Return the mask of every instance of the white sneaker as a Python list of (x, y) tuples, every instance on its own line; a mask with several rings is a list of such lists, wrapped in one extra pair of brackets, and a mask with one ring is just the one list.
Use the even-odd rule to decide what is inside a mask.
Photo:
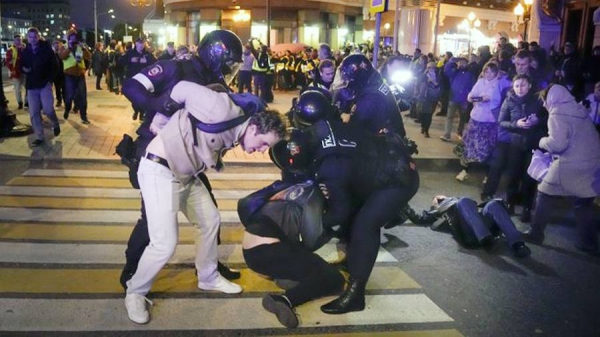
[(457, 180), (461, 182), (462, 182), (468, 179), (469, 176), (466, 170), (462, 170), (456, 177), (456, 181)]
[(206, 283), (199, 281), (198, 284), (198, 288), (202, 290), (212, 291), (216, 291), (228, 294), (236, 294), (242, 292), (242, 288), (237, 284), (229, 281), (220, 275), (216, 279), (210, 283)]
[(143, 295), (134, 293), (126, 294), (125, 300), (125, 304), (128, 314), (129, 319), (134, 322), (138, 324), (147, 324), (150, 320), (150, 316), (148, 311), (146, 307), (146, 303), (152, 305), (153, 303)]

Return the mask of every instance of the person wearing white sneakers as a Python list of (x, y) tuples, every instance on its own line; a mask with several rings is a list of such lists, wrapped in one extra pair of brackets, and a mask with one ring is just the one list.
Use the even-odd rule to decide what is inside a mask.
[[(209, 168), (220, 170), (222, 166), (220, 154), (239, 143), (246, 153), (263, 152), (285, 136), (285, 127), (280, 114), (275, 111), (265, 109), (265, 104), (253, 95), (219, 93), (192, 82), (182, 81), (177, 84), (159, 107), (150, 130), (158, 130), (157, 135), (148, 145), (146, 154), (141, 160), (138, 171), (138, 179), (146, 210), (150, 242), (142, 255), (136, 272), (128, 282), (125, 303), (129, 319), (138, 324), (144, 324), (150, 321), (147, 303), (152, 304), (146, 297), (157, 275), (174, 253), (178, 241), (177, 214), (180, 210), (198, 228), (195, 263), (198, 279), (198, 289), (234, 294), (242, 292), (242, 288), (221, 276), (217, 270), (217, 235), (220, 223), (220, 214), (204, 184), (195, 176)], [(227, 128), (215, 131), (214, 127), (227, 121)], [(173, 114), (170, 118), (164, 116)], [(231, 124), (234, 119), (237, 123)]]

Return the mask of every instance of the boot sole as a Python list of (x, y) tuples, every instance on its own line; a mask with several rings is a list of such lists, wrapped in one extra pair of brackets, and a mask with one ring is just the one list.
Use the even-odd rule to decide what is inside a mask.
[(283, 325), (288, 328), (296, 328), (298, 325), (298, 319), (296, 315), (293, 311), (293, 309), (283, 303), (278, 302), (274, 300), (271, 296), (268, 295), (263, 298), (262, 304), (264, 309), (276, 315), (279, 322)]

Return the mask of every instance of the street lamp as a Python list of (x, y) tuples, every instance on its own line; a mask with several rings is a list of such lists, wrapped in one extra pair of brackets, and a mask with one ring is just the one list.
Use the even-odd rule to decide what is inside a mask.
[(471, 44), (472, 32), (474, 28), (478, 28), (481, 26), (481, 22), (476, 16), (474, 12), (470, 12), (467, 16), (467, 22), (469, 34), (468, 37), (468, 54), (470, 58), (471, 52)]
[[(98, 17), (102, 15), (111, 14), (115, 11), (112, 9), (110, 9), (106, 12), (101, 13), (97, 13), (97, 2), (98, 1), (94, 0), (94, 15), (95, 35), (95, 44), (99, 43), (98, 42)], [(110, 16), (114, 19), (116, 17), (113, 15)]]
[[(139, 11), (142, 12), (144, 7), (147, 7), (153, 4), (153, 0), (130, 0), (130, 4), (135, 7), (137, 7), (141, 10)], [(143, 33), (143, 27), (144, 19), (142, 16), (141, 23), (142, 31)]]
[[(533, 0), (524, 0), (524, 6), (519, 2), (513, 11), (517, 18), (517, 25), (524, 24), (524, 28), (523, 41), (527, 41), (528, 24), (530, 20), (531, 16), (531, 7), (533, 3)], [(519, 19), (522, 18), (522, 21)]]

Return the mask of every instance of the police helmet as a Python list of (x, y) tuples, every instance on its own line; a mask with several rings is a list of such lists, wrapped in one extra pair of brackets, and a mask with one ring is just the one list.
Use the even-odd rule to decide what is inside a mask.
[(310, 148), (309, 135), (297, 129), (295, 129), (290, 135), (289, 139), (281, 140), (273, 146), (269, 148), (269, 155), (272, 162), (281, 170), (295, 173), (306, 172), (309, 168), (314, 158)]
[(320, 120), (327, 119), (332, 115), (333, 110), (332, 99), (330, 94), (327, 95), (320, 90), (316, 90), (312, 88), (304, 91), (300, 96), (293, 110), (293, 118), (294, 124), (298, 127), (309, 126)]
[(344, 80), (347, 84), (356, 83), (366, 83), (370, 76), (374, 70), (373, 66), (371, 62), (365, 55), (359, 54), (353, 54), (346, 57), (342, 62), (340, 66), (340, 71), (343, 82)]
[(222, 73), (220, 74), (235, 76), (242, 61), (243, 46), (241, 41), (237, 35), (228, 30), (215, 30), (206, 34), (201, 40), (197, 51), (198, 55), (213, 73)]

